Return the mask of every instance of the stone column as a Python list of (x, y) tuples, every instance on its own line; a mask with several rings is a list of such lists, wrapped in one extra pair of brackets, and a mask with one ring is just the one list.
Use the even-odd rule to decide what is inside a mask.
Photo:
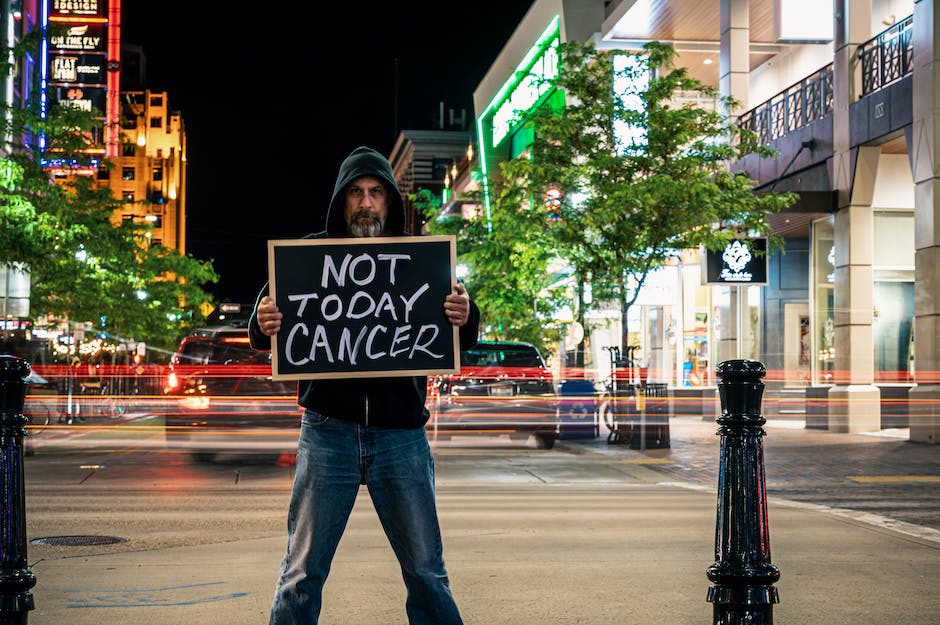
[[(744, 111), (749, 110), (749, 75), (750, 71), (749, 56), (749, 9), (748, 0), (720, 0), (720, 36), (719, 91), (721, 96), (726, 97), (730, 96), (739, 102), (739, 106), (732, 110), (722, 111), (732, 123)], [(740, 288), (734, 285), (728, 285), (729, 295), (722, 298), (720, 311), (721, 319), (720, 346), (711, 346), (716, 361), (722, 360), (743, 358), (739, 343), (744, 338), (739, 335), (739, 318), (744, 308), (743, 304), (740, 300), (745, 296)], [(704, 271), (704, 257), (701, 262)]]
[(880, 429), (880, 391), (874, 384), (873, 323), (873, 268), (874, 244), (872, 199), (880, 152), (879, 147), (865, 147), (853, 150), (851, 146), (849, 105), (857, 99), (858, 75), (860, 70), (856, 62), (856, 49), (870, 38), (871, 0), (835, 0), (835, 32), (833, 74), (833, 181), (838, 194), (838, 207), (835, 219), (834, 337), (836, 385), (829, 390), (828, 430), (838, 432), (874, 431)]
[(938, 176), (940, 154), (937, 116), (940, 105), (940, 44), (936, 40), (940, 20), (933, 0), (915, 0), (913, 29), (913, 125), (908, 147), (912, 166), (915, 189), (915, 384), (910, 393), (910, 440), (935, 444), (940, 442), (940, 337), (940, 186)]

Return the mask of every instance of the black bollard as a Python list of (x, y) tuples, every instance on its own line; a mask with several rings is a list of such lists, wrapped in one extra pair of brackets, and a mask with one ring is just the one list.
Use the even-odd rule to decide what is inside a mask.
[(27, 565), (27, 551), (23, 438), (26, 433), (27, 418), (23, 414), (30, 364), (24, 359), (9, 355), (0, 355), (0, 484), (2, 503), (0, 510), (0, 625), (26, 625), (28, 621), (28, 611), (34, 609), (34, 601), (30, 590), (36, 583), (36, 578)]
[(722, 411), (717, 421), (721, 438), (715, 546), (716, 562), (707, 569), (707, 577), (714, 584), (708, 589), (707, 601), (713, 604), (713, 625), (773, 625), (773, 604), (779, 602), (778, 591), (773, 585), (780, 577), (779, 571), (771, 562), (770, 544), (762, 437), (766, 420), (761, 416), (761, 402), (764, 386), (761, 379), (767, 371), (761, 362), (750, 360), (729, 360), (719, 364), (716, 370)]

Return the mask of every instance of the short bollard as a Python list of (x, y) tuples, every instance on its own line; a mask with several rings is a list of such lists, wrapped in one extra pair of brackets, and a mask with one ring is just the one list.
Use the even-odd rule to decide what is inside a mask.
[(26, 432), (27, 419), (23, 412), (30, 368), (28, 361), (18, 357), (0, 354), (0, 484), (2, 503), (0, 510), (0, 625), (26, 625), (28, 621), (28, 611), (34, 608), (33, 596), (30, 590), (36, 583), (36, 578), (27, 565), (27, 551), (23, 438)]
[(721, 438), (715, 546), (716, 562), (707, 569), (707, 577), (714, 584), (708, 589), (707, 601), (713, 604), (713, 625), (773, 625), (773, 604), (779, 602), (778, 591), (773, 585), (780, 577), (779, 571), (771, 562), (770, 542), (762, 439), (765, 420), (761, 415), (761, 402), (764, 386), (761, 379), (767, 371), (761, 362), (750, 360), (729, 360), (719, 364), (716, 370), (722, 412), (717, 421)]

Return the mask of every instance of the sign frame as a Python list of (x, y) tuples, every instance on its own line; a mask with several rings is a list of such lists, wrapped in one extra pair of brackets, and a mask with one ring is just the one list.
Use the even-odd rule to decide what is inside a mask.
[[(273, 380), (303, 380), (443, 375), (460, 373), (460, 344), (458, 330), (444, 315), (444, 299), (457, 285), (457, 244), (454, 235), (289, 239), (268, 240), (268, 292), (284, 315), (280, 331), (271, 338), (271, 371)], [(323, 319), (327, 298), (331, 301), (329, 312), (349, 319), (353, 314), (353, 302), (372, 301), (374, 313), (368, 315), (387, 321), (389, 316), (398, 322), (396, 308), (400, 306), (408, 324), (396, 326), (388, 355), (399, 342), (405, 344), (411, 337), (402, 330), (418, 325), (409, 358), (417, 351), (438, 357), (420, 341), (426, 330), (433, 330), (433, 348), (443, 350), (439, 365), (432, 366), (418, 354), (421, 365), (401, 368), (385, 361), (374, 367), (355, 360), (363, 354), (372, 357), (371, 344), (382, 324), (377, 322), (370, 331), (364, 323), (351, 322), (352, 331), (337, 318)], [(398, 292), (393, 298), (388, 290), (380, 292), (378, 304), (367, 290), (374, 290), (372, 280), (381, 275), (387, 276), (387, 281), (378, 280), (380, 287), (413, 288), (418, 279), (426, 281), (406, 296)], [(308, 357), (292, 362), (287, 349), (296, 335), (312, 343)], [(310, 260), (313, 271), (288, 276), (288, 258)], [(433, 256), (442, 267), (438, 272), (419, 261), (411, 266), (412, 255), (402, 252), (415, 249), (418, 256)], [(330, 353), (326, 361), (314, 362), (319, 349), (317, 345), (326, 347), (322, 354)], [(350, 359), (343, 364), (333, 363), (333, 351)], [(353, 287), (345, 284), (346, 278), (361, 289), (348, 296)], [(359, 266), (363, 262), (369, 280), (367, 285)], [(329, 339), (338, 336), (337, 349), (332, 349)], [(338, 250), (343, 250), (343, 259), (331, 257)], [(312, 332), (306, 321), (318, 321)], [(283, 293), (299, 286), (301, 292)]]

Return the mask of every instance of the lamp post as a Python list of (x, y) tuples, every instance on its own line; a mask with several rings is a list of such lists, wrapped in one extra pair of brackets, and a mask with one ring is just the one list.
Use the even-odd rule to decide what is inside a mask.
[(773, 604), (779, 602), (778, 591), (773, 585), (780, 578), (780, 571), (771, 563), (770, 542), (762, 440), (766, 421), (761, 415), (761, 402), (764, 386), (761, 378), (767, 373), (764, 364), (751, 360), (731, 360), (720, 363), (716, 369), (722, 412), (717, 419), (721, 440), (715, 544), (716, 562), (707, 569), (707, 577), (714, 584), (708, 589), (707, 601), (713, 604), (713, 625), (773, 625)]
[(27, 421), (23, 411), (28, 383), (26, 379), (30, 372), (30, 365), (24, 358), (8, 355), (0, 355), (0, 487), (2, 491), (0, 504), (0, 625), (26, 625), (28, 621), (28, 611), (34, 609), (34, 601), (30, 590), (36, 583), (36, 578), (27, 565), (26, 521), (23, 438)]

